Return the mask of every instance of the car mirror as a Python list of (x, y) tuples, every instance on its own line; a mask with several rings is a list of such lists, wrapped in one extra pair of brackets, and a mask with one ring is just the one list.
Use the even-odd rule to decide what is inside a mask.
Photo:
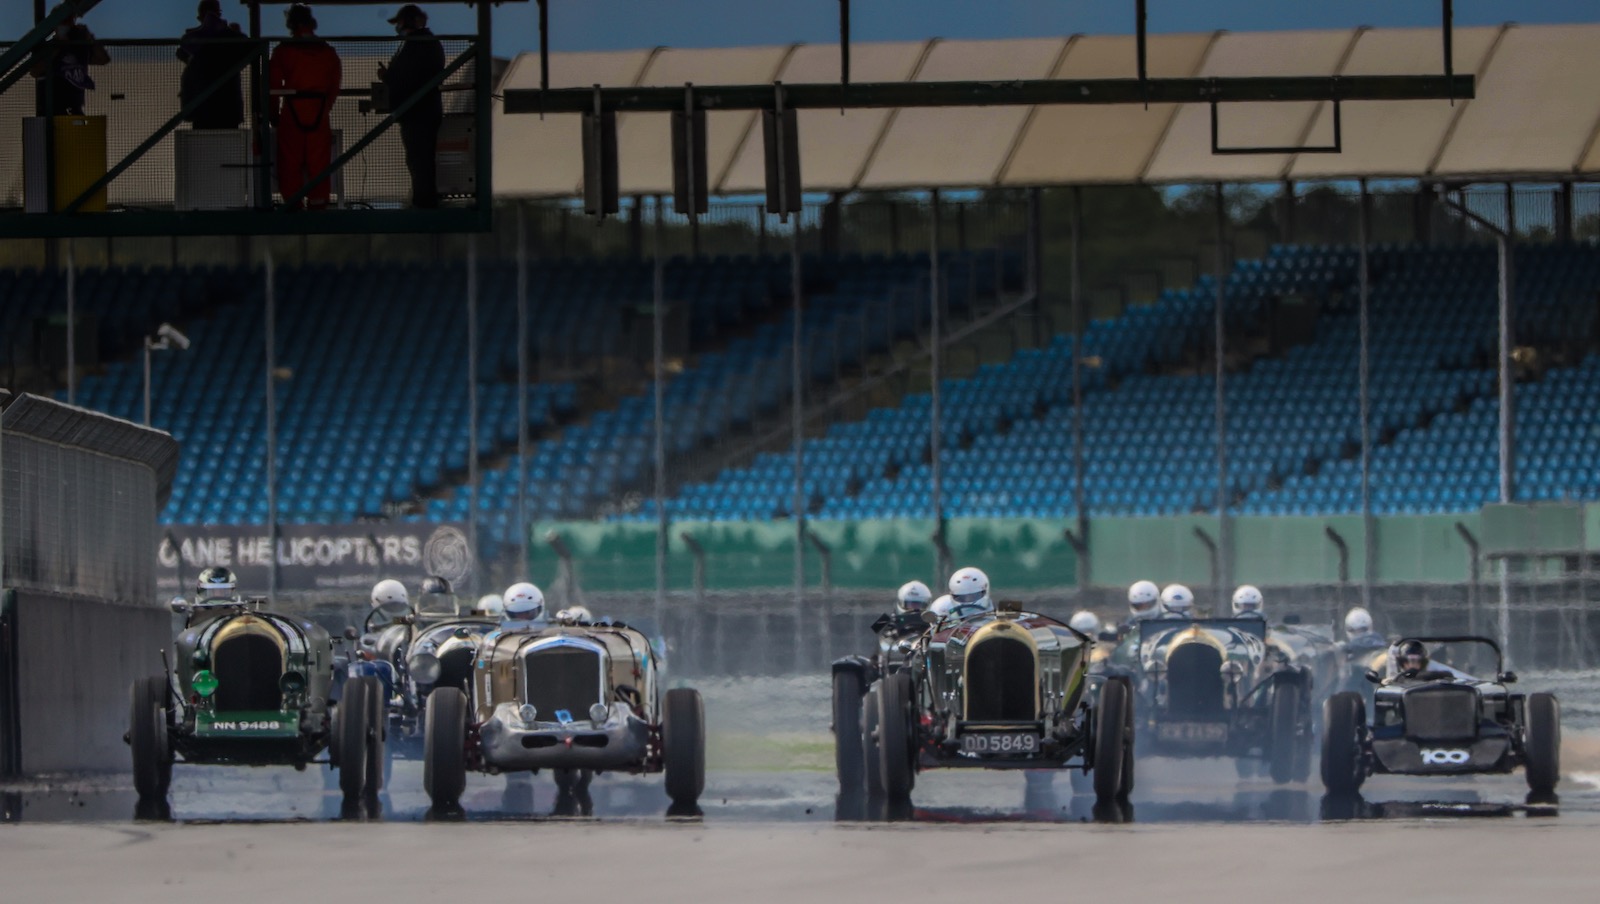
[(1377, 684), (1381, 683), (1382, 679), (1381, 675), (1376, 670), (1368, 669), (1365, 673), (1366, 680), (1373, 684)]
[(186, 615), (191, 611), (191, 607), (187, 600), (180, 595), (171, 599), (169, 603), (169, 608), (173, 613), (181, 615)]
[(1500, 684), (1512, 684), (1517, 682), (1518, 678), (1517, 674), (1513, 671), (1505, 671), (1499, 675), (1498, 680)]
[(940, 614), (931, 610), (923, 610), (922, 614), (922, 618), (924, 622), (930, 625), (935, 625), (939, 622), (941, 618)]
[(1020, 613), (1022, 610), (1022, 602), (1015, 600), (1002, 600), (997, 603), (997, 610), (1001, 612), (1012, 614)]
[(353, 641), (357, 640), (360, 635), (358, 629), (352, 626), (346, 626), (343, 632), (343, 635), (346, 640)]

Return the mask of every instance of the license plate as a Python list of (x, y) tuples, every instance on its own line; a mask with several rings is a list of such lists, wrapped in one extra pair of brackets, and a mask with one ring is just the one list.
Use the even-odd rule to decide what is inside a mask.
[(1157, 736), (1160, 741), (1179, 743), (1220, 743), (1227, 741), (1228, 729), (1227, 723), (1213, 722), (1168, 722), (1157, 725)]
[(219, 714), (201, 712), (197, 717), (196, 734), (202, 737), (230, 736), (235, 737), (285, 737), (299, 735), (299, 716), (295, 713), (261, 712), (242, 712)]
[(988, 754), (1031, 754), (1039, 751), (1040, 737), (1035, 734), (1022, 732), (986, 733), (967, 734), (961, 738), (961, 750), (965, 753)]

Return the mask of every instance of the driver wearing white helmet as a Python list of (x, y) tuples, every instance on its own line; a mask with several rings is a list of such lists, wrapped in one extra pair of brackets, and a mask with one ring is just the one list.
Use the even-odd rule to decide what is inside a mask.
[(499, 594), (487, 594), (479, 598), (475, 607), (475, 614), (496, 618), (502, 617), (504, 610), (504, 604), (502, 598)]
[(1158, 617), (1160, 613), (1160, 591), (1152, 581), (1142, 580), (1131, 585), (1128, 591), (1129, 625), (1148, 619)]
[(991, 611), (995, 608), (990, 595), (990, 583), (985, 572), (973, 567), (964, 567), (953, 574), (948, 585), (954, 609), (959, 614), (962, 609), (968, 609), (968, 614), (973, 614), (970, 607), (974, 607), (980, 611)]
[(1388, 640), (1375, 631), (1373, 618), (1366, 608), (1355, 607), (1346, 616), (1344, 622), (1346, 637), (1345, 645), (1347, 649), (1376, 649), (1388, 647)]
[(589, 625), (594, 622), (594, 618), (590, 610), (580, 605), (562, 609), (557, 612), (555, 618), (557, 623), (564, 625)]
[(897, 593), (896, 614), (919, 613), (928, 606), (932, 598), (931, 592), (927, 585), (920, 581), (913, 580), (900, 587)]
[(1100, 620), (1096, 614), (1088, 610), (1079, 610), (1070, 619), (1068, 625), (1074, 630), (1093, 639), (1099, 636), (1101, 625)]
[(1252, 585), (1241, 585), (1235, 592), (1232, 598), (1232, 609), (1235, 618), (1248, 618), (1265, 619), (1263, 595), (1259, 589)]
[(371, 607), (391, 624), (398, 623), (411, 613), (409, 596), (405, 587), (399, 580), (385, 579), (374, 585), (371, 594)]
[(947, 617), (955, 605), (953, 598), (950, 594), (946, 594), (939, 597), (929, 605), (928, 610), (941, 618)]
[(1187, 619), (1193, 617), (1194, 599), (1192, 591), (1184, 585), (1178, 584), (1171, 584), (1162, 590), (1160, 596), (1161, 607), (1165, 617)]
[(509, 587), (502, 596), (504, 609), (501, 624), (501, 630), (513, 630), (543, 627), (547, 624), (544, 595), (538, 587), (528, 582), (520, 582)]

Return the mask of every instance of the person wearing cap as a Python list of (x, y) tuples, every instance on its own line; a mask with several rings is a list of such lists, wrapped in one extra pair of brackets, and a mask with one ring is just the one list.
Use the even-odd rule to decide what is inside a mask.
[[(220, 0), (200, 0), (197, 10), (199, 25), (185, 30), (176, 55), (185, 64), (180, 81), (180, 105), (196, 104), (186, 117), (194, 129), (236, 129), (244, 122), (244, 107), (241, 86), (241, 70), (230, 72), (252, 48), (243, 41), (240, 26), (223, 18)], [(200, 96), (214, 85), (218, 86), (201, 101)]]
[(378, 76), (387, 89), (391, 108), (397, 109), (408, 100), (420, 94), (415, 103), (399, 117), (399, 124), (407, 168), (410, 175), (412, 207), (433, 208), (439, 205), (437, 182), (437, 142), (443, 119), (443, 106), (439, 86), (427, 87), (445, 69), (445, 56), (442, 44), (427, 27), (428, 15), (416, 4), (405, 4), (389, 21), (403, 40), (399, 49), (387, 65), (379, 65)]
[[(333, 140), (330, 116), (342, 84), (342, 63), (335, 49), (316, 36), (317, 23), (309, 6), (297, 3), (287, 8), (284, 18), (293, 40), (280, 43), (271, 54), (269, 76), (277, 151), (277, 183), (285, 203), (300, 193), (311, 179), (323, 173), (331, 162)], [(306, 198), (288, 205), (297, 210), (303, 205), (319, 210), (328, 207), (332, 179), (325, 177), (307, 191)]]
[(29, 72), (36, 80), (36, 113), (40, 116), (84, 116), (87, 93), (97, 87), (89, 70), (89, 66), (105, 66), (111, 61), (106, 49), (86, 26), (79, 22), (76, 14), (68, 14), (56, 27), (52, 39), (37, 50)]

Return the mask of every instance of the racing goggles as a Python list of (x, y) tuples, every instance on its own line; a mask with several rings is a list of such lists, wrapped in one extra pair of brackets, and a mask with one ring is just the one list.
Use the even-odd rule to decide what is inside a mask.
[(921, 612), (927, 607), (927, 601), (919, 599), (908, 599), (899, 602), (899, 607), (902, 611), (909, 612)]
[(1158, 600), (1151, 600), (1143, 602), (1137, 602), (1129, 601), (1130, 609), (1135, 612), (1142, 613), (1153, 611), (1158, 607)]
[(972, 604), (977, 603), (984, 599), (987, 595), (987, 590), (980, 590), (972, 592), (957, 594), (952, 594), (952, 601), (957, 604)]

